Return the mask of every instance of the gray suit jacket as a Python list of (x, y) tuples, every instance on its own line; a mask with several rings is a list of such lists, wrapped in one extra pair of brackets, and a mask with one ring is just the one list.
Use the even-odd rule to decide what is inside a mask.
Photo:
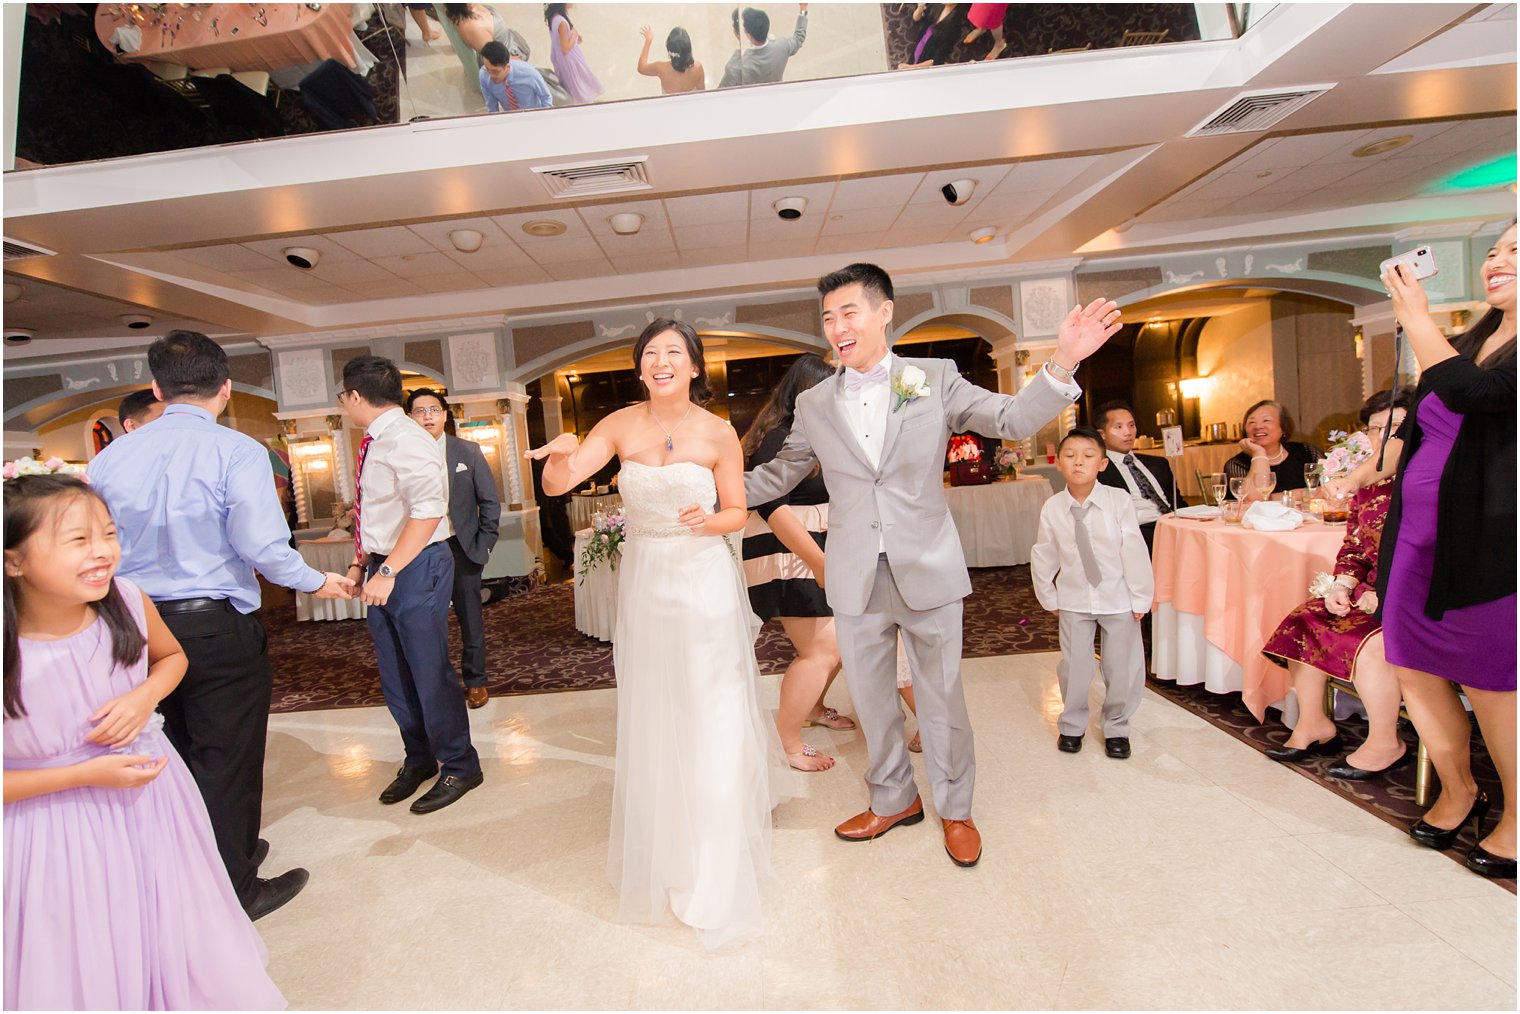
[(745, 46), (731, 55), (719, 84), (720, 88), (751, 84), (780, 82), (790, 57), (800, 49), (805, 40), (807, 28), (807, 13), (801, 11), (792, 37), (772, 39), (757, 47)]
[(893, 380), (907, 364), (923, 370), (930, 392), (893, 412), (896, 396), (889, 396), (888, 422), (879, 467), (873, 469), (850, 429), (839, 401), (843, 370), (799, 396), (793, 426), (783, 449), (775, 458), (745, 475), (747, 503), (765, 503), (794, 488), (819, 462), (830, 496), (829, 529), (826, 542), (826, 595), (836, 613), (861, 616), (867, 608), (882, 541), (903, 599), (914, 610), (930, 610), (964, 597), (972, 591), (960, 542), (945, 500), (942, 476), (950, 432), (970, 431), (1012, 439), (1031, 436), (1075, 399), (1043, 373), (1014, 397), (990, 392), (962, 379), (953, 361), (892, 357)]
[(486, 563), (498, 537), (500, 502), (493, 476), (481, 450), (473, 442), (447, 434), (445, 440), (447, 468), (449, 475), (449, 500), (450, 520), (461, 549), (470, 560), (482, 566)]

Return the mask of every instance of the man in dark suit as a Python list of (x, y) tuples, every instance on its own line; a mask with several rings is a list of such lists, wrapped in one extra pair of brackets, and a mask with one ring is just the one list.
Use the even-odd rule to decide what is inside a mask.
[(1155, 526), (1160, 517), (1187, 504), (1178, 494), (1171, 467), (1165, 457), (1134, 454), (1133, 449), (1137, 434), (1137, 427), (1131, 407), (1122, 401), (1109, 401), (1095, 411), (1094, 423), (1102, 435), (1111, 466), (1098, 472), (1098, 482), (1127, 491), (1131, 495), (1142, 535), (1148, 550), (1153, 548)]
[(444, 397), (432, 389), (420, 388), (408, 395), (406, 412), (435, 438), (444, 442), (449, 476), (449, 511), (453, 534), (448, 540), (455, 562), (452, 602), (460, 627), (462, 646), (460, 669), (466, 684), (467, 706), (472, 709), (484, 706), (489, 698), (486, 681), (481, 585), (482, 573), (498, 537), (500, 502), (493, 476), (480, 448), (473, 442), (455, 436)]

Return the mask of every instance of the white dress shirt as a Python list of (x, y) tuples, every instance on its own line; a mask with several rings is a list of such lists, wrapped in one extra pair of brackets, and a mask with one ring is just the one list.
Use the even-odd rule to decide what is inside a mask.
[[(1155, 504), (1140, 491), (1132, 474), (1124, 462), (1126, 454), (1106, 448), (1107, 455), (1111, 463), (1110, 467), (1116, 469), (1126, 488), (1130, 492), (1138, 523), (1142, 525), (1156, 522), (1161, 515)], [(1171, 503), (1171, 492), (1160, 488), (1154, 476), (1136, 455), (1136, 466), (1147, 484), (1158, 493), (1164, 502)]]
[(1095, 587), (1088, 580), (1079, 554), (1072, 508), (1077, 502), (1066, 488), (1053, 496), (1043, 505), (1036, 543), (1032, 549), (1031, 578), (1041, 607), (1100, 615), (1150, 611), (1154, 596), (1154, 580), (1151, 562), (1139, 529), (1131, 497), (1117, 488), (1095, 483), (1085, 502), (1092, 507), (1085, 514), (1085, 524), (1099, 567), (1100, 579)]
[(444, 446), (396, 406), (374, 419), (365, 434), (373, 438), (364, 456), (361, 481), (360, 535), (365, 553), (390, 555), (408, 519), (441, 519), (429, 540), (429, 545), (445, 541), (453, 534), (448, 515), (448, 479)]
[[(884, 382), (864, 385), (852, 393), (845, 384), (840, 384), (839, 395), (842, 412), (854, 437), (873, 467), (879, 467), (887, 425), (893, 365), (893, 356), (888, 352), (880, 363), (885, 367), (887, 377)], [(886, 553), (884, 532), (879, 541), (879, 553)]]

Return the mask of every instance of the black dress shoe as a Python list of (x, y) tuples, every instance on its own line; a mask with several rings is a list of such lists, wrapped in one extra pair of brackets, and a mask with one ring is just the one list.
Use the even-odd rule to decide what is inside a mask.
[(397, 776), (379, 796), (380, 803), (389, 805), (397, 803), (406, 799), (413, 795), (421, 785), (436, 774), (438, 770), (437, 765), (426, 768), (421, 767), (411, 768), (404, 766), (398, 770)]
[(1129, 737), (1110, 737), (1105, 739), (1105, 752), (1108, 757), (1118, 759), (1128, 759), (1131, 755), (1131, 749)]
[(1468, 869), (1482, 876), (1495, 879), (1516, 879), (1517, 867), (1516, 859), (1502, 857), (1489, 852), (1480, 845), (1475, 845), (1466, 857), (1466, 865)]
[(1375, 770), (1370, 770), (1359, 768), (1345, 760), (1332, 765), (1326, 769), (1327, 775), (1340, 779), (1357, 781), (1371, 779), (1403, 767), (1413, 759), (1413, 752), (1406, 747), (1405, 752), (1397, 759), (1383, 768)]
[(1339, 731), (1329, 739), (1312, 744), (1306, 748), (1276, 747), (1267, 749), (1264, 754), (1272, 760), (1285, 763), (1298, 763), (1316, 755), (1328, 755), (1338, 753), (1343, 749), (1343, 743)]
[(1062, 734), (1058, 738), (1058, 749), (1063, 752), (1072, 753), (1080, 752), (1083, 744), (1083, 736), (1079, 735), (1074, 736)]
[(1435, 849), (1444, 851), (1452, 847), (1464, 826), (1470, 821), (1474, 824), (1474, 836), (1481, 839), (1483, 821), (1491, 803), (1486, 793), (1480, 792), (1467, 815), (1454, 828), (1448, 829), (1436, 827), (1421, 819), (1409, 828), (1410, 837), (1420, 844)]
[(270, 846), (267, 840), (261, 838), (256, 841), (256, 845), (251, 858), (256, 867), (261, 866), (268, 855)]
[(412, 813), (419, 814), (432, 812), (452, 804), (469, 791), (483, 783), (483, 773), (465, 777), (452, 775), (445, 775), (426, 793), (409, 807)]
[(283, 906), (301, 892), (309, 880), (309, 872), (302, 868), (294, 868), (275, 878), (257, 880), (257, 892), (253, 900), (244, 906), (250, 920), (257, 920)]

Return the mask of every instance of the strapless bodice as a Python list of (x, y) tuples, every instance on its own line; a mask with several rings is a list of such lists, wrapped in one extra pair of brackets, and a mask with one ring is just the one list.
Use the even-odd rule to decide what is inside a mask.
[(694, 534), (677, 522), (678, 511), (695, 502), (711, 511), (717, 506), (717, 492), (712, 470), (689, 460), (660, 466), (653, 466), (625, 460), (618, 481), (625, 519), (625, 534), (634, 537), (688, 536)]

